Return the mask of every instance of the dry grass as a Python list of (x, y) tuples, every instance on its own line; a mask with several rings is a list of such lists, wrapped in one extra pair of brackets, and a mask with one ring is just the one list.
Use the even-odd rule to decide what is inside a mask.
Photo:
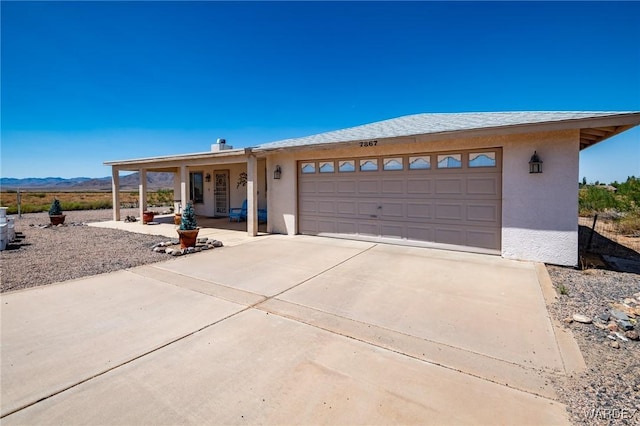
[[(88, 210), (112, 208), (112, 196), (111, 192), (65, 192), (21, 191), (21, 213), (33, 213), (37, 212), (48, 211), (52, 201), (56, 198), (61, 201), (63, 211), (76, 210)], [(170, 205), (173, 198), (173, 191), (160, 191), (156, 192), (147, 192), (148, 203), (151, 205), (155, 204)], [(8, 214), (17, 214), (17, 193), (13, 191), (2, 191), (0, 194), (0, 204), (4, 207), (8, 207)], [(139, 196), (138, 192), (126, 192), (120, 191), (120, 202), (123, 207), (132, 207), (137, 205)]]

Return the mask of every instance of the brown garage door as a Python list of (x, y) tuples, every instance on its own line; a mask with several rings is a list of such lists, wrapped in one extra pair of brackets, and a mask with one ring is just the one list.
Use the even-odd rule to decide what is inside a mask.
[(475, 151), (464, 151), (324, 160), (299, 161), (298, 165), (299, 189), (299, 232), (303, 234), (387, 238), (500, 250), (501, 233), (501, 149), (484, 149)]

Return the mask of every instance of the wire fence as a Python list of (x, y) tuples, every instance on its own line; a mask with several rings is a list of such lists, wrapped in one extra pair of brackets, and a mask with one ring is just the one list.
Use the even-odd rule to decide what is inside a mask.
[(584, 217), (582, 216), (578, 218), (579, 228), (579, 243), (580, 251), (584, 253), (594, 253), (602, 255), (607, 255), (636, 260), (640, 260), (640, 233), (630, 234), (621, 232), (619, 224), (616, 220), (606, 217), (601, 217), (596, 216)]

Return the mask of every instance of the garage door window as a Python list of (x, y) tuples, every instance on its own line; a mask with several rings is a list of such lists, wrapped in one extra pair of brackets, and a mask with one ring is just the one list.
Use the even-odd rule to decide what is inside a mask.
[(388, 158), (384, 159), (383, 164), (383, 169), (386, 171), (390, 171), (403, 170), (403, 159), (399, 157), (397, 158)]
[(495, 152), (483, 152), (479, 153), (469, 153), (469, 167), (496, 167), (496, 156)]
[(367, 159), (365, 160), (360, 160), (360, 171), (366, 172), (367, 171), (377, 171), (378, 169), (378, 160), (376, 159)]
[(339, 164), (339, 172), (355, 172), (355, 161), (353, 160), (346, 160), (344, 161), (340, 161)]
[(334, 171), (334, 163), (332, 162), (320, 162), (319, 165), (319, 172), (322, 173), (333, 173)]
[(445, 155), (438, 155), (438, 161), (437, 166), (439, 169), (448, 168), (462, 168), (462, 154), (447, 154)]
[(311, 174), (315, 173), (316, 167), (315, 168), (315, 163), (302, 163), (301, 166), (301, 172), (304, 174)]
[(430, 157), (428, 156), (411, 156), (413, 157), (409, 157), (409, 169), (412, 170), (421, 170), (430, 169), (431, 167), (430, 161)]

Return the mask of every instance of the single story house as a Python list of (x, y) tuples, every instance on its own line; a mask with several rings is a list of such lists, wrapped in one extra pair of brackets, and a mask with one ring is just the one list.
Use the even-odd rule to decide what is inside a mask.
[(226, 217), (231, 207), (239, 207), (247, 199), (247, 229), (250, 235), (257, 235), (258, 209), (268, 210), (267, 229), (268, 233), (318, 235), (495, 254), (507, 258), (575, 266), (578, 261), (578, 169), (579, 151), (640, 124), (640, 112), (486, 112), (482, 113), (431, 113), (411, 115), (316, 135), (261, 144), (251, 148), (233, 149), (220, 139), (209, 152), (105, 162), (112, 167), (114, 220), (120, 220), (119, 173), (123, 170), (140, 172), (140, 211), (146, 208), (146, 172), (174, 172), (176, 203), (183, 206), (191, 199), (198, 215)]

